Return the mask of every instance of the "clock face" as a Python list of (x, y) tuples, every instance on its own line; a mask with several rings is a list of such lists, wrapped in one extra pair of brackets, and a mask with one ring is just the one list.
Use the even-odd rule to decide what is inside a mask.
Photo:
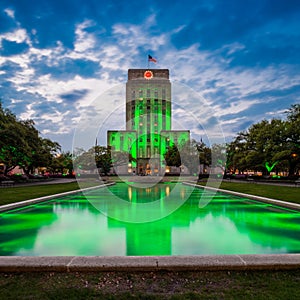
[(145, 79), (149, 79), (148, 80), (153, 78), (153, 74), (152, 71), (148, 70), (146, 72), (145, 70), (144, 77)]

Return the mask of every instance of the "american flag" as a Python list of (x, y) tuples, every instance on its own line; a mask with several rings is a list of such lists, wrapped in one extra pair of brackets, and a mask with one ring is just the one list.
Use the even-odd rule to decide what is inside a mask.
[(150, 61), (156, 63), (157, 63), (157, 60), (150, 55), (148, 55), (148, 61)]

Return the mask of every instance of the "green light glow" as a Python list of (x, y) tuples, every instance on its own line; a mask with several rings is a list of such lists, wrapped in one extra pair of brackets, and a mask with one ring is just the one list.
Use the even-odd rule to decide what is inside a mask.
[[(132, 224), (114, 220), (106, 217), (92, 206), (82, 195), (69, 196), (24, 208), (0, 214), (1, 237), (0, 248), (0, 255), (28, 255), (32, 256), (53, 255), (122, 255), (186, 255), (243, 254), (294, 253), (300, 253), (300, 213), (295, 211), (253, 201), (246, 198), (235, 197), (218, 193), (206, 207), (199, 209), (198, 203), (203, 191), (196, 188), (184, 205), (167, 217), (158, 221), (138, 224)], [(159, 209), (163, 210), (169, 195), (175, 184), (159, 184), (151, 188), (142, 189), (122, 184), (118, 184), (110, 187), (112, 193), (131, 203), (133, 209), (139, 202), (160, 201)], [(111, 196), (107, 193), (97, 197), (97, 191), (93, 191), (89, 196), (90, 200), (109, 202)], [(189, 191), (192, 187), (180, 186), (178, 197)], [(125, 213), (117, 206), (113, 208), (119, 216)], [(144, 211), (145, 215), (153, 213), (150, 211)]]
[(271, 172), (276, 165), (277, 165), (279, 161), (274, 162), (271, 166), (270, 166), (268, 162), (265, 163), (265, 166), (269, 173), (270, 172)]
[[(171, 124), (172, 115), (171, 106), (171, 85), (169, 78), (168, 70), (161, 70), (159, 69), (151, 70), (155, 76), (150, 80), (144, 79), (143, 75), (144, 71), (140, 69), (136, 70), (129, 70), (128, 77), (129, 78), (126, 84), (126, 131), (109, 131), (107, 142), (115, 151), (124, 151), (128, 152), (137, 160), (132, 166), (139, 174), (151, 174), (164, 172), (163, 156), (168, 146), (165, 140), (167, 133), (171, 139), (170, 143), (180, 144), (184, 139), (186, 144), (189, 140), (189, 131), (171, 131)], [(136, 134), (134, 140), (130, 142), (131, 147), (125, 144), (128, 144), (128, 132), (133, 132)]]

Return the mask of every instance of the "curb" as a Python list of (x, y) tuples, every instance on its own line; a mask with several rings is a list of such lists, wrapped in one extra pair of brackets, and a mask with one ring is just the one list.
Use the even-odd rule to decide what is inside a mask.
[(107, 257), (101, 257), (93, 256), (85, 257), (81, 256), (37, 257), (22, 257), (18, 256), (14, 257), (0, 257), (0, 272), (87, 272), (126, 271), (192, 271), (205, 270), (209, 271), (232, 270), (277, 270), (300, 269), (300, 254), (278, 254), (274, 255), (232, 255), (210, 256), (168, 256), (121, 257), (117, 256)]

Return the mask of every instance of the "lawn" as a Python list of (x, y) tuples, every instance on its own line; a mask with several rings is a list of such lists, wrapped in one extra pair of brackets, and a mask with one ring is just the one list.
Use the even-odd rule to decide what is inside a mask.
[[(237, 192), (249, 194), (270, 198), (280, 200), (291, 202), (298, 203), (300, 204), (300, 187), (292, 187), (276, 185), (250, 183), (230, 182), (226, 182), (222, 181), (220, 188), (222, 189), (229, 190)], [(205, 183), (199, 183), (202, 185)]]
[[(77, 182), (69, 182), (71, 183), (50, 184), (46, 184), (14, 187), (2, 188), (0, 190), (0, 205), (2, 205), (21, 201), (40, 197), (50, 195), (66, 192), (79, 189)], [(88, 187), (100, 184), (95, 182), (87, 182), (89, 181), (80, 183), (80, 187)]]
[(0, 299), (7, 299), (121, 299), (183, 299), (281, 299), (299, 299), (300, 291), (300, 269), (296, 270), (281, 270), (268, 271), (264, 270), (234, 271), (186, 271), (176, 272), (168, 271), (146, 272), (106, 272), (84, 273), (56, 273), (52, 272), (18, 273), (0, 273)]
[[(79, 189), (77, 182), (70, 182), (72, 183), (54, 184), (50, 184), (27, 186), (18, 187), (0, 188), (0, 205), (31, 199), (54, 194), (65, 192), (73, 190)], [(298, 203), (300, 204), (300, 187), (290, 187), (273, 185), (249, 183), (222, 182), (220, 188), (234, 191), (244, 193), (266, 197), (281, 200)], [(88, 181), (80, 183), (80, 187), (87, 187), (92, 186), (98, 184), (95, 182), (91, 182)]]

